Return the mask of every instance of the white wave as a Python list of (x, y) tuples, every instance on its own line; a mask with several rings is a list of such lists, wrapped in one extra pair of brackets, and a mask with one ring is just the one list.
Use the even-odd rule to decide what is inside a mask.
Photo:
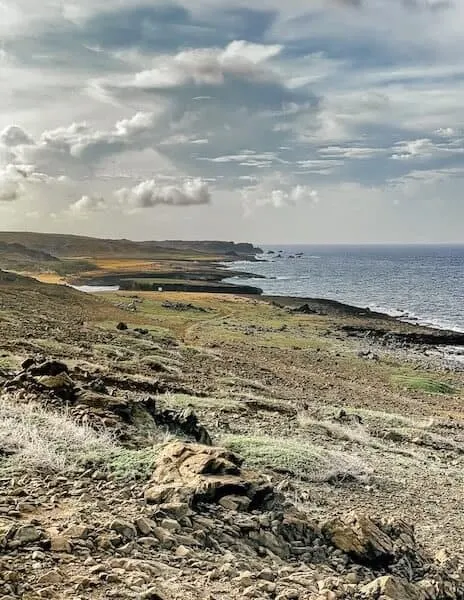
[(120, 290), (120, 286), (100, 286), (85, 285), (81, 286), (68, 286), (79, 291), (86, 293), (90, 293), (111, 292), (115, 292)]

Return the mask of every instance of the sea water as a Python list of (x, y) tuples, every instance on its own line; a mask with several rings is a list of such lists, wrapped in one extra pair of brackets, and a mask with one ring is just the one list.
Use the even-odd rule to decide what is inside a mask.
[(238, 282), (258, 286), (268, 295), (283, 295), (332, 299), (359, 307), (366, 307), (417, 323), (464, 332), (464, 246), (324, 246), (304, 245), (300, 246), (281, 246), (263, 247), (264, 255), (258, 255), (259, 262), (244, 262), (229, 264), (231, 268), (255, 273), (266, 278), (230, 279), (234, 284)]

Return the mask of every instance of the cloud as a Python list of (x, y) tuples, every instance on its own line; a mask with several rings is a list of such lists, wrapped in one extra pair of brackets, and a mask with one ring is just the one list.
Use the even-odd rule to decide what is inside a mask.
[(295, 206), (301, 203), (310, 204), (317, 204), (319, 201), (319, 193), (309, 185), (288, 185), (284, 187), (272, 187), (273, 177), (261, 181), (256, 185), (245, 188), (242, 192), (242, 197), (244, 201), (245, 214), (250, 214), (254, 208), (269, 206), (277, 209)]
[(399, 142), (395, 146), (397, 150), (391, 157), (394, 159), (401, 160), (415, 158), (426, 158), (431, 156), (435, 150), (435, 146), (431, 140), (426, 138), (416, 140)]
[(236, 40), (227, 45), (224, 49), (218, 48), (200, 48), (183, 51), (173, 56), (161, 56), (156, 61), (156, 67), (138, 72), (128, 83), (126, 87), (132, 87), (146, 89), (166, 89), (184, 86), (188, 84), (216, 86), (223, 84), (228, 76), (246, 80), (265, 81), (276, 79), (276, 74), (271, 71), (264, 63), (281, 53), (283, 46), (251, 43), (243, 40)]
[(384, 154), (386, 151), (382, 148), (374, 148), (358, 146), (349, 147), (335, 146), (329, 146), (318, 150), (319, 154), (329, 159), (331, 158), (338, 159), (336, 158), (357, 159), (365, 159), (374, 157), (380, 154)]
[(150, 112), (137, 112), (132, 118), (120, 120), (116, 124), (114, 134), (119, 137), (126, 138), (130, 138), (135, 135), (151, 129), (154, 125), (155, 117), (154, 113)]
[(23, 192), (22, 188), (19, 182), (17, 181), (2, 178), (2, 174), (0, 172), (0, 202), (9, 202), (14, 201), (20, 198)]
[(455, 4), (449, 0), (401, 0), (403, 6), (407, 9), (415, 11), (424, 11), (439, 12), (453, 8)]
[(22, 145), (34, 145), (34, 141), (24, 130), (17, 126), (11, 125), (2, 131), (0, 135), (0, 143), (7, 147), (12, 148)]
[[(454, 139), (449, 142), (435, 142), (428, 138), (423, 138), (414, 140), (398, 142), (394, 147), (395, 151), (391, 156), (392, 159), (398, 160), (421, 159), (429, 159), (435, 157), (446, 155), (459, 155), (464, 153), (464, 140), (458, 139)], [(437, 131), (437, 135), (444, 137), (451, 137), (449, 128), (444, 136), (442, 130)]]
[(45, 194), (49, 193), (53, 186), (65, 186), (71, 184), (71, 180), (65, 176), (53, 177), (47, 174), (35, 170), (33, 165), (9, 164), (0, 170), (0, 201), (9, 202), (19, 200), (31, 194), (34, 194), (41, 190), (45, 190)]
[(457, 133), (455, 129), (451, 127), (443, 127), (445, 128), (440, 128), (435, 131), (434, 133), (439, 136), (447, 138), (453, 137), (458, 134)]
[(225, 164), (230, 163), (234, 163), (246, 167), (268, 167), (272, 165), (272, 163), (280, 163), (285, 164), (286, 161), (280, 158), (277, 152), (266, 152), (258, 153), (252, 150), (243, 150), (239, 153), (234, 155), (223, 155), (210, 158), (204, 157), (199, 157), (198, 160), (214, 163), (221, 163)]
[(77, 201), (70, 205), (70, 210), (74, 213), (80, 215), (86, 215), (86, 214), (104, 209), (106, 207), (106, 203), (103, 197), (99, 196), (90, 195), (84, 195)]
[[(400, 0), (401, 6), (409, 10), (420, 11), (430, 11), (434, 12), (446, 10), (451, 8), (454, 6), (454, 2), (447, 0)], [(337, 4), (358, 8), (372, 4), (373, 3), (366, 0), (334, 0)]]
[(110, 153), (120, 151), (135, 142), (140, 135), (151, 130), (155, 121), (155, 115), (151, 112), (138, 112), (131, 118), (118, 121), (113, 130), (105, 131), (94, 130), (86, 123), (74, 123), (67, 127), (61, 127), (54, 130), (46, 131), (41, 136), (38, 150), (49, 150), (68, 154), (76, 158), (83, 157), (97, 150), (99, 154)]
[(178, 206), (185, 206), (206, 205), (211, 202), (211, 194), (207, 183), (198, 177), (197, 179), (188, 180), (179, 186), (169, 185), (164, 185), (159, 181), (153, 179), (145, 181), (132, 188), (124, 188), (117, 191), (116, 196), (119, 200), (121, 204), (133, 209), (138, 209), (151, 208), (159, 205)]
[[(274, 239), (333, 239), (340, 235), (355, 241), (390, 230), (395, 240), (394, 214), (369, 228), (360, 228), (360, 212), (370, 213), (370, 199), (375, 198), (379, 216), (392, 198), (432, 195), (443, 203), (443, 240), (462, 221), (461, 194), (451, 170), (460, 166), (464, 149), (464, 69), (461, 58), (464, 3), (431, 0), (264, 0), (251, 9), (249, 0), (176, 0), (175, 4), (158, 0), (70, 0), (62, 3), (27, 0), (0, 0), (0, 88), (0, 166), (1, 178), (2, 228), (19, 228), (27, 210), (41, 215), (34, 227), (49, 228), (49, 213), (57, 214), (60, 227), (112, 236), (219, 235)], [(169, 210), (159, 210), (155, 224), (136, 206), (183, 205), (199, 198), (182, 183), (197, 181), (214, 188), (214, 202), (207, 211), (178, 211), (174, 220)], [(448, 187), (446, 196), (425, 182), (428, 173), (439, 173)], [(243, 220), (242, 191), (251, 208), (263, 207), (256, 219)], [(84, 228), (76, 215), (92, 214)], [(59, 179), (65, 174), (72, 180), (69, 185)], [(397, 185), (404, 177), (409, 185)]]
[(24, 187), (22, 184), (23, 175), (18, 171), (14, 165), (10, 164), (0, 170), (0, 202), (12, 202), (17, 200), (24, 194)]

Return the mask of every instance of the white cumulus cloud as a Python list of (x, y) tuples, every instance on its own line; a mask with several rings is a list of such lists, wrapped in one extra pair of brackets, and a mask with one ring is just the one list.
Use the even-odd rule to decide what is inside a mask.
[(67, 154), (78, 159), (92, 149), (97, 150), (99, 155), (123, 150), (136, 142), (139, 136), (152, 129), (155, 121), (155, 115), (151, 112), (138, 112), (131, 118), (118, 121), (112, 130), (100, 130), (94, 129), (86, 123), (73, 123), (67, 127), (61, 127), (43, 132), (39, 143), (28, 155), (42, 155), (48, 152), (55, 152)]
[(257, 185), (246, 188), (242, 191), (245, 207), (245, 212), (250, 212), (255, 208), (270, 206), (277, 208), (283, 208), (297, 205), (301, 203), (315, 204), (319, 202), (319, 193), (309, 185), (288, 185), (280, 187), (272, 187), (269, 181), (264, 180)]
[(212, 85), (221, 85), (227, 76), (258, 81), (271, 79), (276, 77), (264, 63), (279, 54), (283, 47), (279, 45), (269, 45), (252, 43), (237, 39), (224, 48), (200, 48), (183, 51), (173, 56), (165, 56), (157, 58), (157, 67), (138, 72), (130, 83), (133, 87), (158, 89), (179, 87), (190, 83)]
[(70, 207), (71, 212), (76, 214), (83, 215), (103, 209), (106, 207), (105, 201), (102, 197), (93, 195), (83, 195), (80, 199), (73, 203)]
[(205, 205), (211, 203), (211, 193), (207, 183), (198, 177), (197, 179), (189, 180), (178, 186), (172, 185), (165, 185), (154, 179), (145, 181), (132, 188), (124, 188), (117, 191), (116, 195), (120, 202), (130, 208), (135, 209), (151, 208), (158, 205), (182, 206)]

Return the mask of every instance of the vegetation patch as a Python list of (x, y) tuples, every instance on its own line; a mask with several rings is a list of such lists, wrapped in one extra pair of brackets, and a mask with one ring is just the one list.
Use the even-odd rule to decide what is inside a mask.
[(393, 382), (409, 390), (416, 391), (420, 391), (433, 394), (451, 395), (456, 393), (457, 391), (455, 387), (448, 383), (427, 377), (421, 376), (399, 375), (394, 375), (392, 378)]
[(88, 261), (82, 260), (64, 259), (59, 262), (53, 263), (53, 269), (58, 275), (63, 276), (77, 274), (92, 271), (98, 270), (98, 267), (94, 264)]
[(20, 361), (15, 357), (13, 356), (1, 356), (0, 359), (0, 370), (4, 370), (8, 371), (17, 369), (19, 366)]
[(104, 457), (100, 457), (98, 461), (99, 465), (113, 477), (119, 480), (128, 480), (145, 481), (149, 479), (153, 472), (157, 455), (157, 446), (137, 450), (120, 448)]
[(240, 435), (228, 435), (223, 437), (223, 445), (243, 456), (248, 466), (259, 469), (270, 469), (275, 471), (292, 475), (303, 480), (317, 482), (331, 482), (364, 478), (370, 474), (370, 470), (359, 457), (351, 453), (349, 454), (327, 450), (301, 439), (296, 438), (292, 439), (257, 435), (252, 436)]

